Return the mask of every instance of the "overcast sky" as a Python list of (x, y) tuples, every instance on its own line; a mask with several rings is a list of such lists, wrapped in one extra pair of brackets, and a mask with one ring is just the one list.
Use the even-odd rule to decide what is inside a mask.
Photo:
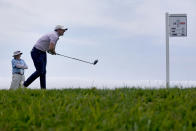
[[(23, 54), (22, 58), (25, 60), (29, 67), (24, 76), (28, 77), (35, 69), (30, 54), (31, 49), (39, 37), (46, 33), (53, 31), (55, 25), (60, 24), (70, 28), (59, 41), (56, 48), (56, 52), (90, 61), (99, 58), (99, 63), (95, 66), (89, 65), (57, 56), (48, 55), (47, 74), (48, 87), (61, 87), (80, 86), (85, 85), (90, 86), (98, 84), (107, 85), (107, 83), (117, 83), (128, 84), (129, 81), (144, 80), (165, 80), (165, 13), (186, 13), (188, 16), (188, 37), (182, 38), (170, 38), (170, 44), (171, 80), (175, 81), (196, 80), (196, 16), (196, 0), (70, 0), (57, 0), (53, 1), (47, 0), (0, 0), (0, 14), (1, 18), (0, 27), (0, 41), (1, 53), (0, 58), (1, 62), (0, 81), (5, 88), (9, 88), (11, 80), (11, 63), (12, 55), (15, 50), (21, 50)], [(39, 88), (38, 80), (31, 87)]]

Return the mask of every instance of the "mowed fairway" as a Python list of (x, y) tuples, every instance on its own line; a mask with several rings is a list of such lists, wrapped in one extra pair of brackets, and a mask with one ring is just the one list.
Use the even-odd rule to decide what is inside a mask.
[(132, 130), (136, 131), (147, 130), (164, 130), (162, 131), (174, 130), (178, 131), (183, 130), (196, 130), (196, 88), (186, 89), (180, 89), (176, 88), (168, 89), (142, 89), (126, 88), (111, 90), (101, 90), (93, 88), (94, 89), (75, 89), (53, 90), (19, 90), (15, 91), (3, 90), (0, 91), (0, 131), (9, 130), (37, 130), (35, 131), (44, 130), (85, 130), (89, 131), (100, 130), (115, 131)]

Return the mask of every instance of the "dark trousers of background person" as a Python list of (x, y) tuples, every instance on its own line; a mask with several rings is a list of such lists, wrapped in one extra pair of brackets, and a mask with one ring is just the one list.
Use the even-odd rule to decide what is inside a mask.
[(27, 87), (36, 79), (39, 77), (40, 77), (40, 85), (41, 89), (46, 89), (46, 70), (47, 56), (46, 52), (41, 51), (37, 49), (34, 47), (31, 52), (31, 56), (33, 60), (35, 68), (36, 68), (36, 71), (24, 82), (24, 86)]

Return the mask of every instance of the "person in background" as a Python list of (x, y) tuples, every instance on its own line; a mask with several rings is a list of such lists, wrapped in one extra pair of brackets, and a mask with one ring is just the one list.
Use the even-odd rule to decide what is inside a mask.
[(13, 58), (11, 62), (12, 64), (12, 80), (11, 84), (10, 89), (19, 89), (17, 88), (22, 87), (23, 82), (25, 81), (24, 70), (27, 69), (28, 69), (28, 67), (24, 60), (21, 59), (22, 52), (20, 51), (15, 51), (13, 55), (14, 59)]

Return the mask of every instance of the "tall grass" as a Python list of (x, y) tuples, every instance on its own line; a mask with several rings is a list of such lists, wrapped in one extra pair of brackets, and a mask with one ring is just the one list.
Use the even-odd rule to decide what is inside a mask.
[(18, 90), (14, 91), (4, 90), (0, 90), (0, 130), (37, 130), (35, 131), (44, 130), (85, 130), (89, 131), (100, 130), (114, 131), (125, 130), (131, 130), (135, 131), (139, 130), (164, 130), (162, 131), (174, 130), (178, 131), (183, 130), (196, 130), (196, 88), (184, 89), (175, 88), (169, 89), (142, 89), (126, 88), (111, 90), (104, 89), (100, 90), (94, 88), (92, 89), (75, 89), (53, 90)]

